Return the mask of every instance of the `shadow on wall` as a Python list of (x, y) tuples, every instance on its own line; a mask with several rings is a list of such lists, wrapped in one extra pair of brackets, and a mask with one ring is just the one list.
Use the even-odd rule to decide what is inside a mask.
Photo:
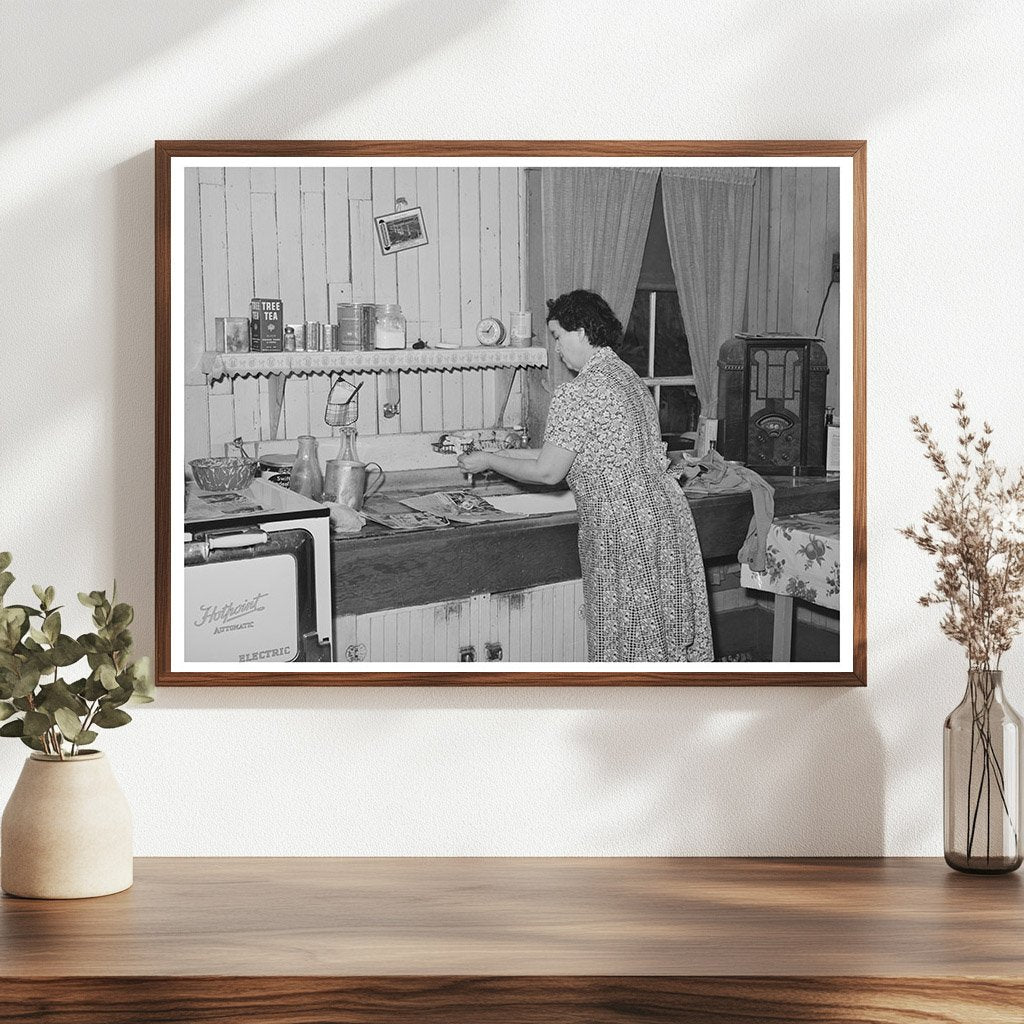
[[(390, 771), (412, 772), (407, 785), (449, 785), (444, 765), (472, 755), (472, 741), (444, 740), (430, 730), (460, 729), (456, 721), (440, 727), (435, 712), (511, 712), (518, 717), (503, 738), (502, 771), (485, 759), (477, 768), (487, 777), (506, 773), (550, 787), (546, 795), (509, 790), (501, 823), (495, 823), (498, 848), (517, 851), (521, 832), (529, 833), (546, 807), (564, 833), (561, 846), (543, 847), (540, 854), (707, 856), (877, 856), (885, 851), (886, 778), (882, 739), (871, 718), (868, 692), (841, 688), (478, 688), (219, 688), (166, 688), (145, 712), (157, 733), (160, 714), (177, 708), (208, 709), (230, 724), (232, 710), (251, 711), (258, 732), (267, 728), (271, 712), (300, 710), (336, 724), (317, 741), (337, 750), (332, 757), (356, 758), (345, 774), (356, 774), (376, 742), (390, 736), (404, 737), (432, 757), (417, 775), (416, 761), (390, 760)], [(414, 839), (416, 824), (396, 811), (411, 851), (436, 850), (430, 834)], [(456, 820), (473, 801), (459, 783), (450, 812)], [(459, 854), (478, 855), (470, 838), (451, 839)], [(362, 754), (346, 745), (356, 738), (370, 745)]]
[(588, 836), (585, 844), (610, 856), (640, 848), (680, 857), (727, 853), (736, 856), (836, 856), (879, 855), (884, 849), (885, 783), (882, 741), (869, 713), (865, 690), (788, 688), (771, 691), (734, 688), (663, 693), (656, 706), (649, 706), (643, 691), (626, 695), (599, 715), (589, 716), (574, 738), (593, 769), (594, 803), (604, 803), (600, 832)]
[[(719, 63), (733, 74), (749, 68), (750, 85), (764, 75), (766, 61), (785, 83), (786, 103), (775, 111), (782, 119), (778, 131), (787, 123), (795, 127), (791, 138), (803, 138), (805, 125), (822, 123), (823, 101), (836, 128), (817, 137), (864, 137), (865, 109), (869, 109), (873, 123), (883, 119), (887, 109), (909, 106), (917, 97), (949, 89), (948, 66), (935, 53), (953, 45), (949, 42), (968, 30), (964, 22), (981, 22), (992, 16), (980, 5), (974, 7), (947, 0), (927, 5), (873, 5), (870, 18), (859, 5), (833, 7), (827, 24), (812, 17), (799, 5), (781, 8), (773, 18), (765, 19), (759, 5), (743, 5), (741, 17), (724, 24)], [(737, 62), (734, 39), (745, 39), (744, 49), (754, 58)], [(894, 68), (890, 76), (869, 73), (869, 69)], [(841, 46), (823, 46), (824, 36), (842, 41)], [(863, 83), (863, 90), (843, 89), (841, 83)], [(892, 53), (900, 53), (898, 74), (893, 64)], [(858, 125), (850, 135), (843, 126)], [(871, 98), (870, 108), (864, 106), (866, 96)]]
[(238, 0), (188, 4), (148, 5), (144, 13), (144, 30), (140, 30), (140, 8), (136, 0), (92, 0), (76, 10), (65, 4), (5, 3), (2, 10), (5, 76), (10, 83), (38, 80), (41, 58), (53, 72), (46, 77), (46, 90), (10, 89), (0, 110), (0, 138), (5, 138), (78, 102), (82, 97), (131, 72), (203, 32), (227, 12), (245, 6)]
[(113, 346), (117, 373), (111, 377), (110, 427), (119, 454), (112, 464), (114, 494), (135, 496), (112, 525), (116, 535), (112, 546), (115, 579), (131, 581), (130, 593), (125, 589), (125, 597), (136, 609), (135, 646), (138, 653), (154, 651), (153, 619), (155, 574), (153, 570), (155, 501), (151, 498), (154, 484), (153, 407), (154, 358), (153, 201), (153, 157), (150, 151), (119, 164), (112, 172), (115, 221), (119, 227), (114, 239), (112, 292), (115, 312)]
[[(473, 33), (481, 23), (495, 17), (507, 4), (483, 0), (404, 0), (376, 13), (359, 27), (274, 76), (267, 78), (234, 104), (218, 109), (210, 119), (210, 134), (216, 137), (239, 137), (235, 131), (224, 135), (224, 125), (248, 125), (256, 111), (259, 117), (259, 138), (293, 137), (302, 126), (324, 114), (341, 112), (357, 95), (378, 87), (458, 39)], [(390, 138), (386, 126), (390, 117), (386, 109), (381, 111), (381, 138)], [(458, 92), (454, 82), (450, 99), (456, 100)]]

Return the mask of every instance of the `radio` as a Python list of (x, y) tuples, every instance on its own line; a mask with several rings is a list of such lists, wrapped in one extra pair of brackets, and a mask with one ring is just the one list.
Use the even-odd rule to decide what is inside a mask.
[(819, 338), (782, 334), (739, 334), (722, 345), (719, 352), (718, 425), (718, 449), (726, 459), (739, 460), (758, 473), (778, 475), (781, 471), (812, 475), (825, 473), (825, 416), (827, 357)]

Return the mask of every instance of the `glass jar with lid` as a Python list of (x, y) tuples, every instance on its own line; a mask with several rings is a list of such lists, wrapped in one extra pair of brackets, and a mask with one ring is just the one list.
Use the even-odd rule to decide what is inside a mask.
[(406, 345), (406, 321), (399, 304), (382, 304), (376, 306), (376, 323), (374, 339), (376, 349), (404, 349)]

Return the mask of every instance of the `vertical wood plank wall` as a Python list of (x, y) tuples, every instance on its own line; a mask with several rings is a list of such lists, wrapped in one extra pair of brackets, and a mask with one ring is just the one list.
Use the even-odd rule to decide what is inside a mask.
[[(213, 349), (216, 316), (247, 316), (252, 296), (282, 299), (285, 323), (336, 321), (337, 302), (398, 302), (407, 318), (407, 339), (475, 346), (475, 327), (482, 316), (497, 316), (508, 327), (508, 312), (521, 308), (523, 254), (520, 227), (521, 171), (515, 168), (203, 167), (185, 171), (184, 281), (186, 368), (186, 458), (222, 453), (224, 444), (239, 436), (250, 442), (271, 438), (269, 390), (266, 378), (220, 381), (211, 387), (195, 367), (203, 351)], [(386, 374), (364, 374), (358, 425), (361, 438), (492, 426), (508, 385), (509, 373), (495, 370), (405, 373), (400, 376), (401, 414), (390, 419), (382, 415), (388, 387)], [(328, 438), (333, 432), (323, 421), (330, 379), (320, 376), (288, 378), (277, 437), (291, 439), (305, 433)], [(429, 245), (383, 257), (376, 240), (373, 216), (394, 211), (397, 197), (422, 208)], [(523, 394), (518, 373), (507, 407), (505, 423), (523, 423)]]
[[(831, 277), (832, 254), (839, 251), (839, 173), (837, 168), (761, 168), (755, 183), (753, 230), (747, 305), (748, 331), (813, 333)], [(838, 284), (829, 293), (818, 333), (823, 336), (830, 369), (827, 385), (827, 404), (838, 406), (839, 328)], [(840, 267), (841, 274), (851, 269)]]
[(496, 644), (500, 649), (500, 660), (507, 662), (584, 662), (587, 658), (586, 628), (582, 580), (576, 579), (529, 589), (469, 597), (463, 600), (335, 617), (336, 660), (380, 662), (458, 662), (461, 648), (473, 648), (473, 660), (488, 660), (487, 644)]

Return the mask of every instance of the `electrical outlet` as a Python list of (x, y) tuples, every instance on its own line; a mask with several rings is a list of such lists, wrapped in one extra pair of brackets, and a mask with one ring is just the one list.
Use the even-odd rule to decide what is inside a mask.
[(832, 277), (831, 279), (833, 283), (838, 283), (840, 279), (839, 260), (840, 260), (839, 253), (835, 252), (832, 256)]

